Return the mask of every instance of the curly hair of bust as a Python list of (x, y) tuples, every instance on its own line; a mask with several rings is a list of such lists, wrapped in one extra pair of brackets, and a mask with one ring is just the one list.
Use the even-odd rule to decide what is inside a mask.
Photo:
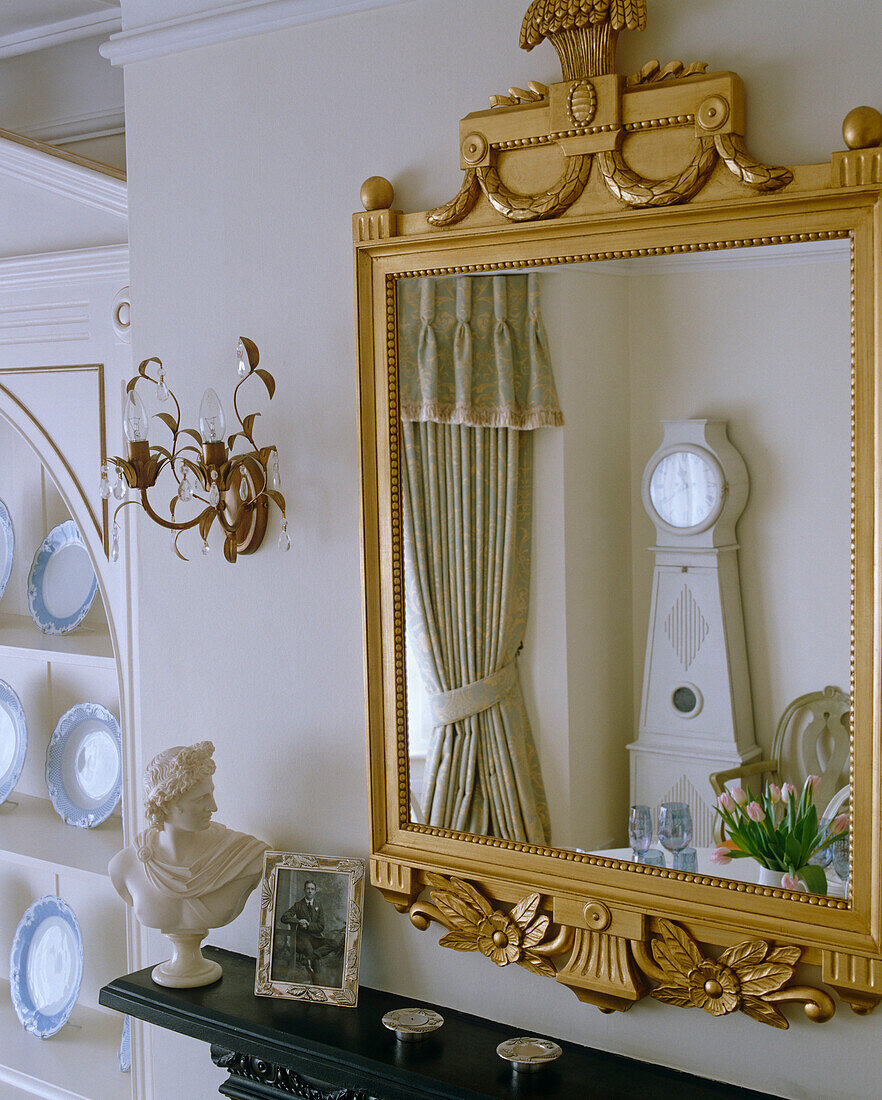
[(160, 828), (165, 820), (164, 807), (215, 773), (216, 765), (212, 758), (215, 746), (209, 741), (203, 741), (191, 746), (175, 746), (156, 755), (147, 766), (144, 777), (146, 819), (150, 827)]

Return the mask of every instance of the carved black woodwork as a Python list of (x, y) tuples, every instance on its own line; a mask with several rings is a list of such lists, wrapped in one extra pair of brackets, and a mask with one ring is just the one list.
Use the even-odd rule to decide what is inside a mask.
[(655, 1096), (676, 1096), (678, 1100), (755, 1100), (763, 1094), (701, 1079), (562, 1041), (563, 1057), (538, 1074), (517, 1075), (495, 1055), (498, 1043), (520, 1034), (531, 1034), (529, 1001), (511, 1007), (511, 1016), (520, 1023), (508, 1026), (431, 1004), (445, 1018), (444, 1026), (421, 1042), (402, 1044), (380, 1022), (385, 1013), (415, 1001), (361, 986), (357, 1009), (253, 996), (255, 959), (208, 947), (204, 957), (218, 961), (224, 969), (222, 980), (201, 989), (168, 989), (152, 983), (149, 968), (114, 980), (100, 990), (99, 1003), (147, 1022), (210, 1043), (212, 1061), (230, 1074), (218, 1091), (231, 1100), (272, 1100), (295, 1097), (305, 1100), (587, 1100), (591, 1097), (640, 1100)]

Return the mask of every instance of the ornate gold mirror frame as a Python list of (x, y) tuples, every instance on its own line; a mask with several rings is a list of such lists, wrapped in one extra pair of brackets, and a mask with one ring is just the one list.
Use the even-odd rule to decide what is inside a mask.
[[(882, 115), (866, 107), (851, 113), (844, 130), (849, 148), (825, 164), (767, 168), (751, 158), (744, 143), (743, 87), (737, 74), (705, 72), (706, 66), (649, 63), (634, 77), (615, 73), (615, 42), (619, 31), (645, 26), (646, 0), (597, 0), (592, 4), (534, 0), (524, 18), (520, 45), (529, 50), (547, 36), (561, 55), (561, 83), (514, 88), (460, 122), (463, 186), (455, 198), (431, 212), (404, 214), (393, 209), (392, 185), (375, 176), (362, 189), (363, 212), (354, 216), (359, 372), (366, 678), (371, 818), (371, 882), (420, 930), (435, 921), (449, 930), (440, 943), (551, 977), (603, 1011), (625, 1010), (644, 996), (725, 1016), (739, 1010), (771, 1026), (788, 1027), (781, 1003), (802, 1002), (808, 1018), (821, 1022), (832, 1017), (836, 1002), (824, 989), (790, 985), (797, 961), (820, 967), (820, 978), (859, 1013), (870, 1012), (882, 995), (882, 808), (880, 804), (879, 579), (874, 565), (877, 513), (879, 339), (882, 187)], [(850, 239), (852, 330), (852, 857), (851, 895), (846, 901), (429, 827), (410, 821), (405, 701), (396, 308), (398, 279), (830, 239)]]

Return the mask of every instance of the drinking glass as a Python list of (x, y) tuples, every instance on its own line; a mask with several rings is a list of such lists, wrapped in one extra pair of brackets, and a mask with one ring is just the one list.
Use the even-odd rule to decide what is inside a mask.
[(846, 832), (830, 846), (832, 853), (832, 862), (833, 870), (843, 883), (847, 884), (849, 875), (849, 834)]
[(632, 805), (629, 810), (628, 833), (636, 861), (639, 863), (651, 845), (653, 833), (652, 818), (648, 805)]
[[(831, 845), (815, 853), (809, 860), (810, 864), (819, 866), (826, 869), (830, 864), (833, 858), (832, 845)], [(822, 820), (819, 830), (819, 832), (824, 842), (830, 837), (829, 820)]]
[(693, 826), (689, 805), (681, 802), (664, 802), (659, 806), (658, 821), (658, 834), (660, 843), (669, 852), (674, 853), (688, 846), (692, 840)]

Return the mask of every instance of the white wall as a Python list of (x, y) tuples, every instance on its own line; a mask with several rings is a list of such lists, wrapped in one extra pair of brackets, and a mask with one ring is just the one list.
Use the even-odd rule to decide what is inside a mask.
[[(227, 393), (234, 377), (233, 348), (240, 332), (253, 337), (279, 382), (278, 396), (258, 427), (279, 443), (295, 548), (284, 559), (275, 551), (273, 531), (263, 552), (230, 568), (217, 551), (186, 566), (171, 557), (165, 533), (141, 523), (140, 564), (144, 756), (176, 742), (209, 736), (217, 743), (219, 817), (292, 850), (361, 854), (367, 851), (350, 220), (363, 178), (378, 172), (393, 179), (402, 209), (423, 209), (448, 199), (459, 187), (457, 120), (512, 84), (557, 78), (557, 58), (547, 45), (525, 58), (516, 47), (525, 0), (417, 0), (406, 4), (133, 65), (125, 71), (135, 356), (160, 355), (192, 416), (207, 383)], [(371, 891), (367, 906), (363, 982), (600, 1047), (788, 1096), (872, 1097), (878, 1094), (880, 1017), (857, 1021), (846, 1007), (821, 1031), (791, 1010), (792, 1030), (786, 1036), (741, 1017), (722, 1021), (644, 1001), (626, 1015), (603, 1016), (549, 981), (436, 947), (437, 932), (419, 933)], [(749, 144), (758, 157), (774, 162), (826, 159), (841, 143), (838, 128), (848, 109), (877, 95), (878, 13), (861, 0), (824, 1), (771, 5), (755, 0), (654, 0), (648, 32), (623, 40), (623, 70), (634, 71), (649, 57), (708, 60), (711, 67), (739, 70), (749, 86)], [(220, 1078), (202, 1044), (155, 1033), (157, 1096), (211, 1097)], [(257, 937), (254, 901), (240, 919), (212, 940), (252, 954)]]
[(122, 72), (108, 65), (98, 53), (100, 38), (73, 41), (17, 56), (0, 59), (0, 128), (22, 134), (117, 168), (125, 169), (124, 96)]

